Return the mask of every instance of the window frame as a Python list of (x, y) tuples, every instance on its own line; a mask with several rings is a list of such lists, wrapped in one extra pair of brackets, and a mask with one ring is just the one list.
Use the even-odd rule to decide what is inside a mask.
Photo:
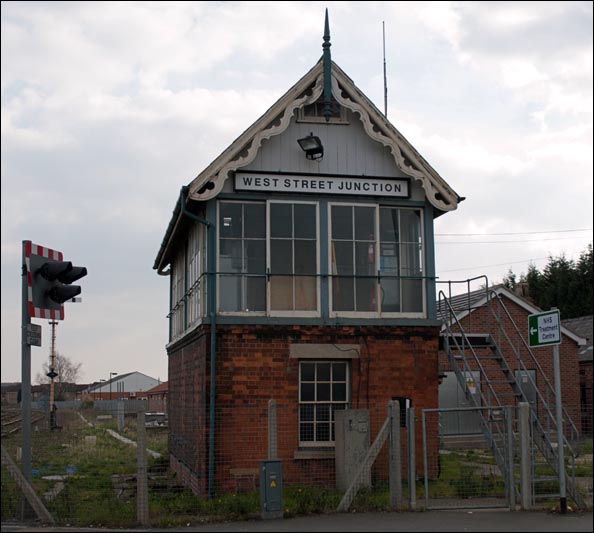
[[(220, 215), (221, 203), (231, 203), (243, 205), (248, 204), (255, 204), (264, 205), (266, 214), (265, 215), (267, 218), (267, 209), (266, 207), (267, 201), (257, 200), (229, 200), (226, 199), (217, 201), (216, 220), (217, 220), (216, 255), (216, 274), (217, 278), (216, 289), (217, 296), (216, 301), (216, 313), (221, 316), (244, 316), (249, 317), (254, 316), (258, 316), (262, 317), (267, 316), (267, 309), (260, 311), (228, 311), (220, 309), (220, 301), (221, 285), (220, 280), (224, 275), (220, 274), (220, 264), (221, 256), (220, 243), (221, 239), (220, 232), (220, 223), (219, 225)], [(267, 275), (265, 272), (262, 276), (265, 280), (265, 284), (266, 292), (265, 296), (266, 306), (268, 305), (267, 301), (268, 285)], [(242, 286), (247, 275), (241, 272), (233, 275), (242, 278)], [(268, 227), (266, 221), (265, 249), (267, 254)], [(242, 234), (241, 239), (242, 243), (246, 240), (244, 236), (243, 220), (242, 223)], [(242, 245), (242, 254), (243, 252), (243, 243)]]
[[(407, 207), (377, 203), (345, 202), (332, 201), (327, 204), (328, 234), (327, 238), (328, 248), (328, 276), (330, 280), (328, 284), (328, 308), (329, 316), (335, 318), (426, 318), (427, 312), (426, 296), (427, 292), (427, 281), (425, 276), (421, 278), (421, 296), (422, 310), (418, 312), (388, 311), (382, 311), (381, 300), (381, 271), (379, 281), (376, 285), (376, 311), (338, 311), (334, 309), (334, 294), (332, 279), (332, 206), (347, 207), (370, 207), (375, 209), (375, 255), (376, 273), (380, 268), (381, 239), (380, 216), (380, 210), (384, 208), (402, 210), (415, 211), (419, 213), (421, 244), (421, 263), (423, 272), (426, 272), (425, 234), (424, 227), (423, 210), (418, 207)], [(399, 250), (399, 257), (402, 257), (402, 241), (400, 237), (398, 242)], [(400, 286), (400, 302), (402, 306), (402, 286)], [(397, 272), (401, 272), (402, 265), (399, 263)], [(354, 234), (352, 242), (356, 242)]]
[[(344, 410), (349, 409), (351, 404), (351, 360), (324, 359), (303, 359), (299, 361), (298, 382), (297, 422), (298, 447), (302, 449), (321, 448), (334, 448), (336, 440), (320, 441), (315, 440), (316, 432), (316, 413), (315, 406), (320, 405), (327, 405), (331, 406), (338, 403), (344, 404)], [(345, 364), (345, 379), (346, 389), (344, 402), (331, 402), (333, 401), (321, 402), (315, 401), (302, 402), (301, 395), (302, 373), (302, 364), (316, 364), (316, 377), (317, 375), (317, 364)], [(310, 441), (305, 441), (301, 440), (301, 405), (313, 405), (314, 409), (313, 432), (314, 440)], [(332, 437), (332, 428), (336, 432), (334, 416), (334, 411), (332, 409), (330, 419), (330, 437)], [(334, 382), (331, 375), (329, 383), (331, 391)], [(317, 385), (317, 376), (313, 383)]]
[[(319, 201), (279, 200), (273, 199), (266, 201), (266, 243), (267, 269), (269, 273), (271, 269), (271, 254), (270, 247), (271, 243), (270, 220), (270, 208), (272, 204), (289, 204), (293, 205), (298, 204), (312, 205), (315, 207), (316, 219), (316, 232), (315, 239), (316, 243), (315, 247), (316, 251), (316, 310), (272, 310), (271, 299), (272, 285), (270, 279), (270, 275), (267, 281), (267, 310), (268, 316), (275, 317), (321, 317), (321, 299), (320, 274), (320, 211)], [(290, 240), (294, 243), (295, 239), (293, 236)]]

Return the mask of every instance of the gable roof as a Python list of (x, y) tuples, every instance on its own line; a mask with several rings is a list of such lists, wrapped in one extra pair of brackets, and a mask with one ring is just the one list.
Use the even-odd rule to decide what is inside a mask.
[(123, 374), (119, 374), (108, 380), (100, 382), (96, 382), (89, 385), (88, 392), (94, 392), (98, 389), (101, 389), (109, 385), (123, 380), (132, 375), (136, 375), (143, 376), (154, 381), (158, 381), (157, 379), (137, 371), (125, 373)]
[[(322, 93), (324, 82), (323, 60), (321, 58), (312, 69), (308, 72), (207, 167), (191, 181), (188, 187), (188, 198), (197, 201), (207, 201), (217, 196), (234, 171), (246, 166), (255, 159), (263, 141), (284, 132), (288, 127), (296, 110), (316, 101)], [(331, 61), (331, 77), (332, 95), (338, 103), (358, 115), (368, 136), (390, 149), (396, 164), (401, 171), (421, 184), (428, 202), (436, 209), (437, 214), (456, 209), (459, 202), (463, 200), (431, 166), (335, 63)], [(181, 198), (179, 198), (153, 267), (159, 271), (165, 266), (164, 259), (181, 220)]]
[[(456, 312), (459, 321), (469, 315), (477, 309), (484, 306), (487, 302), (488, 296), (493, 292), (510, 300), (525, 310), (527, 314), (534, 314), (543, 312), (543, 310), (535, 306), (525, 299), (513, 293), (503, 285), (496, 285), (487, 289), (483, 288), (458, 295), (452, 296), (449, 300), (452, 310)], [(561, 328), (561, 332), (581, 346), (586, 345), (586, 339), (582, 337), (564, 326), (565, 321), (562, 321)], [(440, 320), (447, 323), (448, 319), (447, 315), (449, 310), (441, 299), (437, 301), (437, 315)]]

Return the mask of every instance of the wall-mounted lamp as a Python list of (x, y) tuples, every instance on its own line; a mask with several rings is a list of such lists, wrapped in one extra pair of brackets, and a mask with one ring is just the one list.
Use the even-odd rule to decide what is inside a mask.
[(324, 153), (324, 149), (319, 137), (313, 135), (313, 131), (309, 136), (298, 140), (300, 147), (305, 151), (307, 159), (314, 160), (321, 159)]

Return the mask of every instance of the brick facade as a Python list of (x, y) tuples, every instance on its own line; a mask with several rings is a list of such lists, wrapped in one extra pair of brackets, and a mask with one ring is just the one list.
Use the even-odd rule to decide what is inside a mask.
[(594, 377), (592, 360), (580, 362), (580, 385), (581, 393), (582, 415), (582, 430), (585, 436), (592, 437), (593, 431), (593, 385)]
[[(559, 348), (562, 394), (563, 405), (579, 431), (580, 429), (580, 403), (578, 351), (579, 347), (575, 341), (562, 333), (562, 341)], [(502, 405), (513, 405), (515, 401), (511, 387), (505, 383), (497, 383), (505, 378), (500, 366), (495, 360), (487, 358), (494, 354), (490, 349), (477, 349), (476, 351), (484, 371), (493, 382), (493, 389), (499, 397)], [(545, 377), (554, 389), (553, 350), (551, 346), (531, 349), (544, 373), (536, 372), (536, 385), (544, 398), (548, 398), (549, 405), (554, 417), (555, 409), (554, 399), (547, 391)], [(495, 321), (488, 306), (483, 306), (475, 309), (460, 321), (465, 334), (490, 333), (495, 339), (499, 338)], [(503, 300), (506, 308), (527, 343), (528, 315), (532, 313), (503, 294)], [(517, 340), (517, 335), (509, 320), (503, 317), (502, 322), (504, 331), (519, 349), (522, 360), (529, 371), (535, 369), (536, 365), (529, 357), (526, 349)], [(499, 343), (504, 356), (513, 372), (518, 369), (518, 364), (511, 348), (504, 340)], [(444, 351), (440, 351), (439, 364), (442, 371), (452, 370)], [(544, 423), (544, 410), (541, 402), (537, 400), (539, 416)], [(477, 363), (467, 356), (471, 370), (479, 370)], [(487, 388), (481, 375), (482, 389), (487, 395)], [(500, 338), (506, 338), (503, 334)]]
[[(290, 344), (319, 344), (325, 345), (360, 344), (359, 357), (344, 359), (350, 361), (350, 408), (370, 410), (372, 442), (386, 417), (387, 403), (394, 396), (410, 397), (419, 421), (421, 409), (438, 407), (438, 327), (330, 326), (231, 325), (217, 327), (215, 486), (217, 491), (233, 491), (238, 486), (233, 472), (258, 469), (260, 459), (267, 459), (267, 418), (268, 400), (273, 399), (277, 402), (278, 454), (283, 463), (283, 482), (287, 485), (304, 484), (331, 487), (335, 484), (334, 461), (333, 457), (314, 458), (299, 447), (298, 414), (299, 358), (290, 356)], [(209, 326), (203, 326), (169, 351), (169, 416), (171, 465), (196, 493), (205, 493), (208, 477), (209, 384), (210, 380)], [(422, 472), (422, 441), (420, 423), (416, 425), (417, 472)], [(386, 454), (385, 449), (375, 465), (375, 476), (387, 476)], [(429, 429), (429, 448), (437, 448), (437, 431)], [(406, 442), (406, 430), (401, 439)]]

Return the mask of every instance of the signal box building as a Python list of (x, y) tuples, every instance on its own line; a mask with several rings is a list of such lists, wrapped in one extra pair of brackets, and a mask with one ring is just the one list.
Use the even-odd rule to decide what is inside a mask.
[(456, 208), (461, 198), (329, 57), (329, 37), (326, 31), (323, 58), (181, 191), (153, 267), (170, 278), (169, 343), (169, 445), (171, 466), (197, 494), (236, 490), (242, 484), (253, 485), (258, 466), (268, 453), (268, 401), (274, 399), (277, 407), (276, 455), (282, 462), (284, 485), (307, 484), (334, 486), (334, 415), (340, 409), (369, 409), (372, 440), (385, 420), (388, 400), (406, 397), (416, 409), (438, 407), (438, 340), (441, 322), (437, 320), (434, 255), (434, 219)]

